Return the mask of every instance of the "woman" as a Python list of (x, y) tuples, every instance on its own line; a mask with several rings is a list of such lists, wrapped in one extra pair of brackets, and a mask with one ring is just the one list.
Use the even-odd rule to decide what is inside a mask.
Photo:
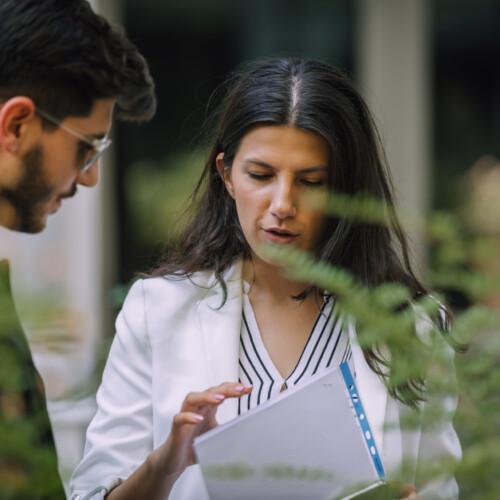
[[(387, 390), (376, 350), (359, 348), (355, 334), (338, 315), (334, 298), (311, 284), (291, 281), (282, 274), (282, 268), (263, 254), (261, 244), (269, 241), (313, 252), (320, 259), (349, 269), (362, 284), (373, 286), (386, 282), (402, 282), (416, 294), (426, 293), (410, 269), (405, 238), (395, 219), (390, 226), (360, 225), (328, 217), (311, 208), (326, 200), (329, 192), (367, 193), (392, 205), (392, 188), (381, 157), (379, 141), (368, 109), (348, 78), (331, 66), (315, 61), (280, 59), (259, 64), (232, 78), (215, 118), (212, 146), (193, 200), (194, 214), (174, 250), (151, 278), (134, 283), (117, 321), (117, 331), (98, 395), (99, 410), (88, 430), (85, 456), (72, 477), (73, 498), (208, 499), (192, 447), (194, 437), (262, 402), (313, 373), (347, 359), (351, 365), (385, 467), (409, 484), (401, 486), (398, 496), (408, 498), (422, 498), (457, 498), (457, 486), (451, 474), (443, 473), (424, 483), (418, 474), (422, 464), (436, 457), (457, 461), (461, 451), (451, 424), (444, 424), (430, 434), (420, 431), (408, 432), (396, 427), (384, 428), (384, 423), (393, 423), (412, 406), (423, 406), (422, 395), (411, 381)], [(394, 247), (393, 239), (398, 240), (402, 262)]]

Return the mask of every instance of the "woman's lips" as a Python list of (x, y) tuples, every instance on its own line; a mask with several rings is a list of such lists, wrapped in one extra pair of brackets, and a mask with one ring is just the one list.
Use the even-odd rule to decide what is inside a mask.
[(291, 233), (286, 231), (275, 229), (263, 229), (264, 233), (267, 239), (273, 243), (282, 244), (289, 244), (295, 241), (299, 234)]

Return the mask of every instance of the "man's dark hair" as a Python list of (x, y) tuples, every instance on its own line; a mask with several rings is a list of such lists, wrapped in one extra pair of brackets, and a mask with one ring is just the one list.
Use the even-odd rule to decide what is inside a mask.
[(155, 112), (156, 102), (153, 82), (146, 62), (135, 46), (126, 36), (121, 28), (110, 24), (106, 19), (94, 12), (87, 0), (0, 0), (0, 101), (21, 95), (32, 98), (36, 105), (48, 111), (61, 120), (69, 116), (89, 116), (96, 99), (117, 98), (118, 116), (123, 119), (137, 121), (150, 119)]

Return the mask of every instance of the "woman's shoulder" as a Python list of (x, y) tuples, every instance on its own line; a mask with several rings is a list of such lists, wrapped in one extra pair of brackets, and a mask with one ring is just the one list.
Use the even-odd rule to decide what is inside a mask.
[(137, 280), (131, 287), (129, 294), (140, 293), (146, 301), (155, 301), (155, 297), (164, 299), (168, 296), (180, 299), (181, 297), (190, 298), (202, 297), (210, 290), (217, 285), (212, 271), (202, 271), (190, 276), (182, 276), (170, 275), (154, 277), (149, 277)]
[[(127, 297), (126, 302), (136, 297), (141, 296), (143, 301), (151, 306), (164, 305), (166, 300), (177, 303), (188, 302), (198, 302), (208, 296), (224, 294), (221, 284), (217, 279), (213, 270), (203, 270), (188, 276), (182, 275), (169, 275), (154, 277), (149, 277), (137, 280), (132, 286)], [(230, 287), (232, 283), (236, 282), (241, 283), (241, 263), (238, 258), (225, 273), (223, 277), (226, 285)]]

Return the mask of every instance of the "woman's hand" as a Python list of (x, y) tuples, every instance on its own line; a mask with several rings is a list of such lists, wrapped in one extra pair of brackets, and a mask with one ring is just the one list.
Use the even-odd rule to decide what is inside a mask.
[(218, 425), (215, 417), (218, 406), (227, 398), (238, 398), (252, 391), (252, 386), (239, 383), (231, 383), (227, 382), (201, 392), (191, 392), (185, 398), (180, 411), (174, 417), (170, 433), (165, 443), (150, 455), (150, 459), (155, 462), (155, 467), (162, 469), (164, 474), (177, 477), (183, 472), (186, 467), (195, 463), (195, 456), (193, 448), (193, 442), (195, 438)]
[(165, 443), (151, 452), (146, 460), (127, 480), (116, 487), (106, 496), (106, 500), (134, 500), (138, 498), (147, 498), (151, 500), (159, 500), (167, 498), (176, 480), (186, 467), (196, 462), (192, 444), (195, 437), (218, 425), (215, 416), (217, 408), (226, 398), (237, 398), (247, 394), (252, 390), (252, 386), (239, 383), (231, 383), (227, 382), (198, 393), (190, 393), (185, 397), (180, 412), (174, 416), (170, 434)]
[(394, 498), (396, 498), (399, 500), (421, 500), (414, 485), (410, 484), (393, 481), (388, 482), (389, 489)]

